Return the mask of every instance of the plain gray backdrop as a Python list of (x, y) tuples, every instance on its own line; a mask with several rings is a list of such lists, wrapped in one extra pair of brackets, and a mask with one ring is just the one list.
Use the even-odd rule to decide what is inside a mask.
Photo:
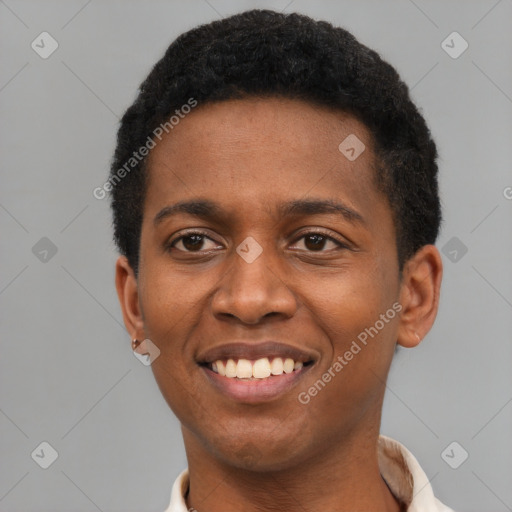
[(0, 38), (1, 178), (0, 201), (1, 257), (0, 280), (1, 349), (0, 368), (0, 511), (162, 511), (167, 507), (172, 482), (186, 465), (179, 424), (161, 396), (150, 369), (135, 359), (123, 324), (114, 287), (114, 250), (108, 201), (95, 199), (92, 191), (106, 180), (120, 116), (135, 98), (137, 87), (176, 36), (197, 25), (256, 6), (303, 13), (343, 26), (396, 67), (426, 119), (439, 148), (440, 182), (445, 221), (438, 244), (445, 266), (440, 311), (435, 326), (417, 349), (401, 349), (392, 365), (383, 415), (382, 432), (404, 443), (420, 461), (439, 498), (457, 511), (503, 512), (512, 510), (512, 314), (512, 142), (511, 0), (459, 1), (237, 1), (232, 0), (152, 1), (46, 1), (0, 0)]

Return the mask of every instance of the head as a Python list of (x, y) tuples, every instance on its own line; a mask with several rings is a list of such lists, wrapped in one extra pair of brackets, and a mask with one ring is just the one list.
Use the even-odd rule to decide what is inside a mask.
[[(132, 338), (149, 339), (161, 350), (152, 367), (162, 393), (182, 423), (188, 449), (239, 467), (285, 468), (369, 429), (378, 430), (385, 381), (396, 345), (414, 347), (430, 329), (437, 312), (442, 266), (435, 244), (441, 219), (437, 182), (436, 148), (424, 121), (395, 70), (345, 30), (296, 14), (285, 15), (269, 11), (250, 11), (193, 29), (174, 41), (140, 87), (138, 97), (122, 118), (111, 173), (115, 239), (120, 251), (116, 281), (125, 322)], [(304, 365), (281, 391), (254, 396), (245, 388), (219, 383), (213, 362), (231, 358), (264, 359), (266, 350), (270, 359), (288, 355)]]

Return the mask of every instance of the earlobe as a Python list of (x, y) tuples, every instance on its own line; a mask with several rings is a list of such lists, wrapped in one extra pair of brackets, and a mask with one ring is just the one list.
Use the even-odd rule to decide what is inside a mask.
[(116, 288), (126, 328), (132, 339), (144, 339), (143, 320), (139, 303), (138, 284), (133, 270), (125, 256), (120, 256), (116, 263), (116, 275), (115, 280)]
[(400, 296), (400, 302), (403, 308), (401, 315), (397, 343), (402, 346), (409, 348), (417, 346), (430, 330), (436, 317), (438, 309), (442, 276), (442, 261), (438, 249), (433, 245), (425, 245), (420, 249), (405, 263), (404, 268)]

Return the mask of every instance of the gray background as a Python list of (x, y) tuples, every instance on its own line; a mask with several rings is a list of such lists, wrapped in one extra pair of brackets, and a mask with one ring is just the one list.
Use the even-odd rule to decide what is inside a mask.
[[(512, 135), (511, 1), (277, 1), (42, 1), (0, 0), (0, 104), (2, 120), (0, 138), (1, 185), (0, 194), (1, 263), (0, 276), (1, 353), (0, 364), (0, 511), (162, 511), (167, 507), (172, 481), (186, 464), (178, 423), (161, 396), (150, 370), (134, 357), (122, 321), (113, 282), (116, 253), (112, 243), (108, 202), (93, 198), (92, 190), (105, 182), (119, 118), (133, 100), (138, 86), (171, 41), (180, 33), (192, 27), (247, 8), (262, 7), (301, 12), (342, 25), (396, 66), (423, 112), (438, 144), (445, 221), (439, 243), (445, 265), (440, 312), (435, 327), (418, 348), (400, 351), (391, 369), (381, 431), (403, 442), (419, 459), (440, 499), (458, 511), (512, 511), (512, 371), (512, 269), (511, 188)], [(470, 46), (457, 60), (450, 57), (440, 45), (452, 31), (458, 31)], [(30, 46), (42, 31), (48, 31), (60, 46), (48, 59), (42, 59)], [(55, 462), (44, 471), (30, 455), (45, 440), (59, 453)], [(452, 464), (460, 463), (466, 450), (470, 458), (453, 470), (440, 455), (453, 440), (460, 444), (450, 454)], [(49, 247), (49, 238), (58, 251), (44, 253)]]

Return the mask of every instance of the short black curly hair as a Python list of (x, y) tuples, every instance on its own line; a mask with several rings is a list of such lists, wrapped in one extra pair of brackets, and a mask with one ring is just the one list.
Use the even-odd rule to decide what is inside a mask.
[(408, 88), (391, 65), (381, 59), (377, 53), (360, 43), (347, 31), (324, 21), (317, 21), (298, 13), (285, 14), (267, 10), (250, 10), (193, 29), (181, 35), (172, 43), (141, 85), (136, 100), (127, 110), (121, 120), (109, 180), (113, 213), (114, 239), (121, 253), (125, 255), (137, 275), (146, 178), (145, 158), (133, 159), (136, 150), (154, 138), (155, 128), (167, 122), (172, 114), (194, 99), (199, 105), (236, 98), (276, 96), (302, 100), (352, 114), (366, 125), (373, 137), (378, 166), (376, 170), (376, 183), (387, 198), (391, 207), (397, 235), (396, 243), (400, 268), (423, 245), (435, 243), (441, 225), (441, 211), (437, 179), (437, 149), (424, 119), (410, 98)]

